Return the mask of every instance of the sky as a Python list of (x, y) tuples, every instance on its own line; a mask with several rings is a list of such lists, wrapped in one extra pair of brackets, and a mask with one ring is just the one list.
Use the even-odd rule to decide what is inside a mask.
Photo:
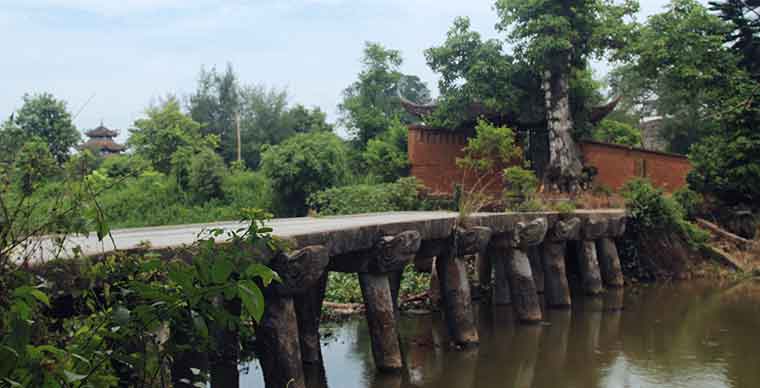
[[(420, 76), (435, 93), (437, 78), (426, 65), (423, 52), (427, 48), (441, 44), (455, 17), (470, 16), (473, 28), (487, 38), (500, 36), (494, 29), (496, 15), (492, 8), (493, 0), (155, 0), (0, 0), (0, 41), (3, 53), (0, 62), (0, 121), (21, 107), (24, 93), (49, 92), (66, 101), (79, 130), (92, 129), (103, 121), (106, 126), (122, 130), (121, 140), (126, 137), (127, 131), (150, 103), (169, 93), (184, 96), (193, 92), (201, 66), (222, 68), (231, 62), (242, 82), (287, 89), (291, 102), (320, 107), (334, 122), (342, 90), (357, 78), (364, 41), (373, 41), (401, 51), (405, 60), (401, 72)], [(658, 12), (667, 0), (640, 0), (642, 17)], [(604, 65), (596, 65), (599, 72), (604, 72)]]

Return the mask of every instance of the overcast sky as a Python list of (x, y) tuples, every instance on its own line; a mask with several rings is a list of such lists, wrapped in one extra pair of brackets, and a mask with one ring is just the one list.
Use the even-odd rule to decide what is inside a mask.
[[(76, 124), (82, 131), (97, 126), (102, 119), (107, 126), (126, 131), (152, 100), (171, 92), (181, 96), (193, 91), (201, 65), (223, 67), (230, 61), (243, 81), (288, 89), (291, 102), (320, 107), (334, 119), (342, 90), (355, 79), (360, 69), (359, 59), (365, 41), (375, 41), (402, 51), (405, 61), (402, 72), (420, 76), (434, 91), (437, 77), (425, 65), (423, 50), (442, 42), (455, 16), (470, 16), (474, 28), (488, 38), (498, 36), (493, 27), (496, 21), (491, 0), (203, 0), (0, 0), (0, 75), (0, 120), (20, 107), (22, 94), (47, 91), (68, 102), (70, 111), (76, 112), (94, 95), (76, 119)], [(642, 15), (658, 12), (667, 0), (641, 0)]]

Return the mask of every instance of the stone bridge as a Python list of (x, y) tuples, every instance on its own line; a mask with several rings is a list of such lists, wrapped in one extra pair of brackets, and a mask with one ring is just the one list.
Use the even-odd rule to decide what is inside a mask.
[[(269, 263), (281, 276), (282, 282), (266, 290), (266, 309), (256, 333), (257, 348), (267, 387), (304, 387), (304, 365), (322, 363), (319, 333), (320, 315), (329, 271), (357, 273), (364, 299), (374, 361), (377, 369), (384, 372), (400, 370), (403, 366), (399, 334), (397, 330), (398, 296), (403, 268), (412, 262), (419, 271), (436, 271), (441, 297), (441, 305), (452, 344), (459, 348), (477, 346), (479, 338), (473, 314), (471, 287), (467, 272), (467, 261), (474, 257), (477, 277), (482, 284), (492, 283), (492, 303), (496, 305), (512, 304), (519, 321), (527, 324), (540, 322), (543, 318), (539, 295), (543, 291), (547, 308), (568, 308), (572, 303), (565, 266), (567, 241), (578, 241), (576, 255), (584, 292), (592, 296), (602, 294), (605, 288), (623, 287), (623, 278), (614, 238), (623, 234), (626, 222), (625, 210), (582, 210), (571, 213), (479, 213), (471, 215), (464, 224), (458, 221), (458, 214), (450, 212), (407, 212), (312, 218), (277, 219), (270, 222), (274, 235), (290, 241), (293, 251), (276, 253)], [(84, 255), (98, 255), (116, 249), (128, 250), (148, 245), (157, 251), (193, 243), (203, 228), (237, 229), (244, 225), (237, 223), (132, 229), (113, 232), (113, 241), (102, 243), (93, 238), (73, 238), (67, 242), (64, 255), (78, 245)], [(237, 376), (237, 353), (231, 352), (229, 363)], [(37, 253), (40, 259), (50, 254), (50, 248), (43, 245)]]

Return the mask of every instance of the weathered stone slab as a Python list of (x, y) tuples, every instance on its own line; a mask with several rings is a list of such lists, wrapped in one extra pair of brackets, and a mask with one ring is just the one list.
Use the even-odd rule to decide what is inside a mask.
[(555, 223), (553, 228), (548, 233), (546, 239), (555, 242), (560, 241), (577, 240), (580, 238), (580, 234), (582, 223), (581, 219), (577, 217), (572, 217), (567, 219), (559, 220)]
[(268, 265), (279, 274), (282, 281), (275, 283), (270, 287), (271, 291), (283, 295), (293, 295), (303, 293), (316, 284), (321, 277), (329, 262), (327, 251), (324, 246), (309, 246), (290, 253), (279, 253)]

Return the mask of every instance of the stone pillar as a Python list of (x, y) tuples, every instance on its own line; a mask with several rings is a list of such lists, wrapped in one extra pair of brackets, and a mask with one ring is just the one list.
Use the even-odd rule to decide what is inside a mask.
[(542, 250), (540, 245), (538, 246), (529, 246), (527, 252), (530, 263), (534, 281), (536, 288), (537, 292), (540, 294), (544, 293), (545, 289), (545, 278), (542, 263), (541, 252)]
[(524, 323), (535, 323), (542, 321), (542, 314), (538, 294), (535, 285), (529, 260), (527, 255), (522, 249), (514, 248), (511, 252), (507, 267), (507, 272), (513, 304), (518, 320)]
[(578, 256), (580, 267), (583, 289), (586, 294), (592, 296), (599, 295), (603, 292), (603, 288), (599, 266), (597, 257), (596, 248), (594, 241), (584, 240), (579, 242), (578, 247)]
[(509, 284), (507, 277), (507, 267), (509, 260), (508, 253), (510, 252), (506, 249), (500, 249), (493, 244), (491, 244), (488, 255), (494, 270), (494, 279), (492, 287), (492, 303), (497, 306), (508, 305), (511, 303), (511, 298)]
[(549, 308), (567, 308), (572, 305), (570, 289), (568, 283), (565, 262), (565, 256), (567, 240), (577, 239), (579, 237), (581, 225), (581, 220), (575, 216), (571, 218), (557, 221), (552, 229), (547, 235), (546, 240), (542, 246), (542, 261), (545, 278), (545, 297), (546, 303)]
[[(329, 262), (327, 250), (322, 246), (310, 246), (289, 254), (280, 253), (269, 264), (280, 276), (281, 282), (272, 284), (265, 291), (265, 311), (256, 331), (256, 351), (261, 364), (266, 387), (280, 387), (305, 388), (303, 368), (301, 338), (299, 325), (303, 326), (305, 331), (306, 351), (312, 359), (321, 357), (319, 348), (317, 303), (312, 303), (321, 296), (319, 290), (325, 276), (325, 269)], [(294, 299), (297, 295), (301, 317), (297, 315)]]
[(566, 273), (565, 262), (565, 256), (566, 242), (562, 241), (546, 241), (543, 246), (542, 258), (545, 275), (545, 298), (547, 307), (554, 308), (563, 308), (570, 307), (572, 303), (571, 296)]
[(618, 288), (623, 287), (624, 283), (620, 260), (615, 243), (610, 237), (604, 237), (596, 241), (596, 248), (603, 281), (606, 286), (612, 288)]
[(256, 344), (258, 356), (261, 364), (266, 387), (286, 387), (304, 388), (305, 386), (296, 313), (292, 297), (274, 295), (266, 300), (265, 313), (256, 332)]
[(582, 286), (585, 293), (592, 296), (600, 295), (603, 291), (603, 285), (597, 255), (595, 240), (606, 234), (607, 224), (606, 220), (602, 217), (597, 217), (590, 215), (585, 221), (583, 228), (582, 239), (578, 245), (578, 258), (582, 281)]
[(399, 371), (403, 365), (400, 342), (400, 337), (397, 329), (398, 307), (398, 295), (401, 279), (401, 274), (404, 268), (414, 257), (421, 245), (421, 237), (418, 231), (407, 231), (394, 236), (384, 236), (370, 252), (366, 253), (366, 263), (359, 271), (359, 280), (365, 304), (367, 321), (371, 339), (372, 353), (377, 369), (382, 372), (390, 372)]
[(453, 232), (454, 238), (443, 247), (442, 251), (436, 260), (436, 269), (439, 280), (444, 313), (451, 340), (457, 346), (463, 348), (479, 344), (479, 338), (473, 312), (470, 285), (468, 278), (464, 256), (479, 252), (491, 237), (491, 229), (484, 227), (473, 227), (466, 229), (457, 229)]
[(298, 320), (298, 327), (300, 338), (301, 355), (302, 361), (306, 364), (320, 364), (322, 360), (320, 341), (319, 326), (321, 318), (321, 313), (327, 282), (327, 273), (325, 272), (315, 285), (302, 294), (298, 295), (294, 298), (295, 307)]
[(518, 320), (524, 323), (537, 323), (543, 318), (539, 299), (527, 251), (532, 247), (536, 246), (544, 240), (547, 232), (548, 224), (546, 218), (538, 218), (528, 222), (519, 222), (515, 225), (515, 229), (508, 237), (496, 241), (496, 245), (508, 249), (506, 271), (510, 289), (512, 304)]
[(371, 338), (372, 352), (376, 366), (381, 372), (399, 371), (402, 367), (402, 358), (396, 324), (394, 305), (392, 299), (388, 274), (359, 273), (359, 280), (366, 308), (366, 317)]

